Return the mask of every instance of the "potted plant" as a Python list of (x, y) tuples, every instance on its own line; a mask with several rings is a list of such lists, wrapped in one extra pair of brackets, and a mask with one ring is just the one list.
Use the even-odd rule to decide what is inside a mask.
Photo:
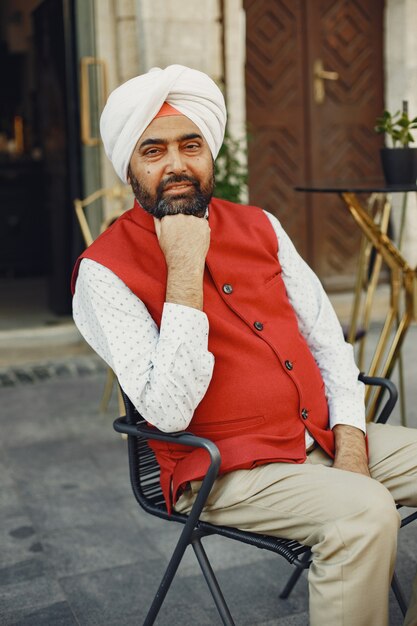
[(375, 129), (376, 133), (385, 133), (386, 137), (390, 137), (392, 142), (392, 147), (385, 147), (381, 149), (381, 160), (385, 179), (388, 185), (415, 185), (417, 177), (417, 148), (413, 148), (408, 145), (414, 141), (412, 130), (417, 128), (417, 117), (410, 119), (408, 112), (408, 103), (403, 101), (402, 111), (398, 111), (393, 114), (386, 110), (381, 117), (377, 118)]

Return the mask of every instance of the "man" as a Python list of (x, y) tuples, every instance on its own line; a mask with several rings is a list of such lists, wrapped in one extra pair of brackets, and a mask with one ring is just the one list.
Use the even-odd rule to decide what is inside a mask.
[[(395, 503), (417, 505), (417, 431), (386, 425), (368, 424), (368, 450), (365, 435), (363, 385), (358, 382), (351, 347), (344, 342), (339, 323), (317, 278), (300, 258), (276, 218), (255, 207), (240, 206), (213, 198), (213, 165), (223, 138), (226, 116), (223, 96), (210, 78), (195, 70), (176, 65), (131, 79), (112, 93), (100, 118), (104, 147), (122, 181), (131, 183), (137, 202), (83, 254), (75, 269), (74, 319), (85, 338), (114, 370), (122, 387), (148, 422), (169, 433), (188, 428), (217, 442), (222, 458), (221, 470), (202, 517), (215, 523), (235, 526), (252, 531), (296, 539), (312, 547), (313, 561), (309, 571), (311, 625), (383, 626), (388, 623), (388, 595), (395, 558), (399, 518)], [(161, 470), (161, 482), (168, 508), (189, 512), (207, 467), (204, 452), (154, 443)], [(405, 622), (416, 625), (417, 615), (412, 605)]]

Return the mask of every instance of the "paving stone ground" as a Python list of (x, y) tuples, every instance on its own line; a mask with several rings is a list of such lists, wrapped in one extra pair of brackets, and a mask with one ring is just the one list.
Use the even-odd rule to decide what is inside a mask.
[[(105, 369), (89, 356), (71, 363), (40, 364), (50, 375), (35, 376), (30, 368), (19, 367), (20, 379), (14, 368), (1, 371), (13, 381), (0, 389), (0, 625), (39, 626), (47, 625), (68, 626), (136, 626), (141, 624), (180, 530), (176, 525), (151, 517), (138, 509), (130, 490), (127, 467), (126, 443), (112, 430), (112, 421), (117, 413), (115, 398), (105, 416), (98, 409), (105, 378)], [(221, 538), (207, 538), (205, 544), (237, 625), (258, 626), (304, 626), (308, 624), (308, 595), (306, 577), (301, 580), (289, 600), (280, 600), (278, 594), (292, 569), (285, 561), (271, 554)], [(158, 625), (215, 625), (221, 623), (194, 556), (190, 551), (182, 564), (157, 621)], [(417, 426), (417, 386), (416, 327), (409, 335), (404, 353), (408, 423)], [(417, 524), (401, 531), (397, 570), (406, 593), (410, 591), (411, 578), (417, 567)], [(391, 596), (391, 626), (400, 626), (402, 620), (395, 601)], [(392, 421), (399, 422), (398, 411)]]

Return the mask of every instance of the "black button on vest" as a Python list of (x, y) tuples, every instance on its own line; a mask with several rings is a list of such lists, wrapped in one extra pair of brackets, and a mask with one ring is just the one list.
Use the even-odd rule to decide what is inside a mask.
[(308, 410), (305, 408), (304, 407), (301, 411), (301, 416), (305, 421), (308, 417)]
[(224, 293), (227, 294), (231, 294), (233, 292), (233, 288), (231, 284), (224, 284), (222, 288)]
[(287, 370), (291, 371), (293, 368), (293, 363), (291, 361), (287, 360), (285, 362), (285, 366)]
[(261, 322), (257, 321), (255, 321), (254, 324), (255, 329), (259, 331), (263, 330), (263, 324)]

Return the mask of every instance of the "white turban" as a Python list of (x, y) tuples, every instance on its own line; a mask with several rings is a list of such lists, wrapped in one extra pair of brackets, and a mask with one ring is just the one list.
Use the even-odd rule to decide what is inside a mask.
[(214, 159), (216, 158), (223, 140), (226, 121), (226, 108), (222, 93), (212, 79), (200, 71), (179, 65), (171, 65), (164, 69), (154, 68), (147, 73), (129, 80), (117, 88), (110, 95), (100, 118), (100, 130), (106, 153), (123, 182), (127, 182), (127, 171), (133, 151), (138, 140), (158, 112), (165, 101), (196, 124), (207, 142)]

